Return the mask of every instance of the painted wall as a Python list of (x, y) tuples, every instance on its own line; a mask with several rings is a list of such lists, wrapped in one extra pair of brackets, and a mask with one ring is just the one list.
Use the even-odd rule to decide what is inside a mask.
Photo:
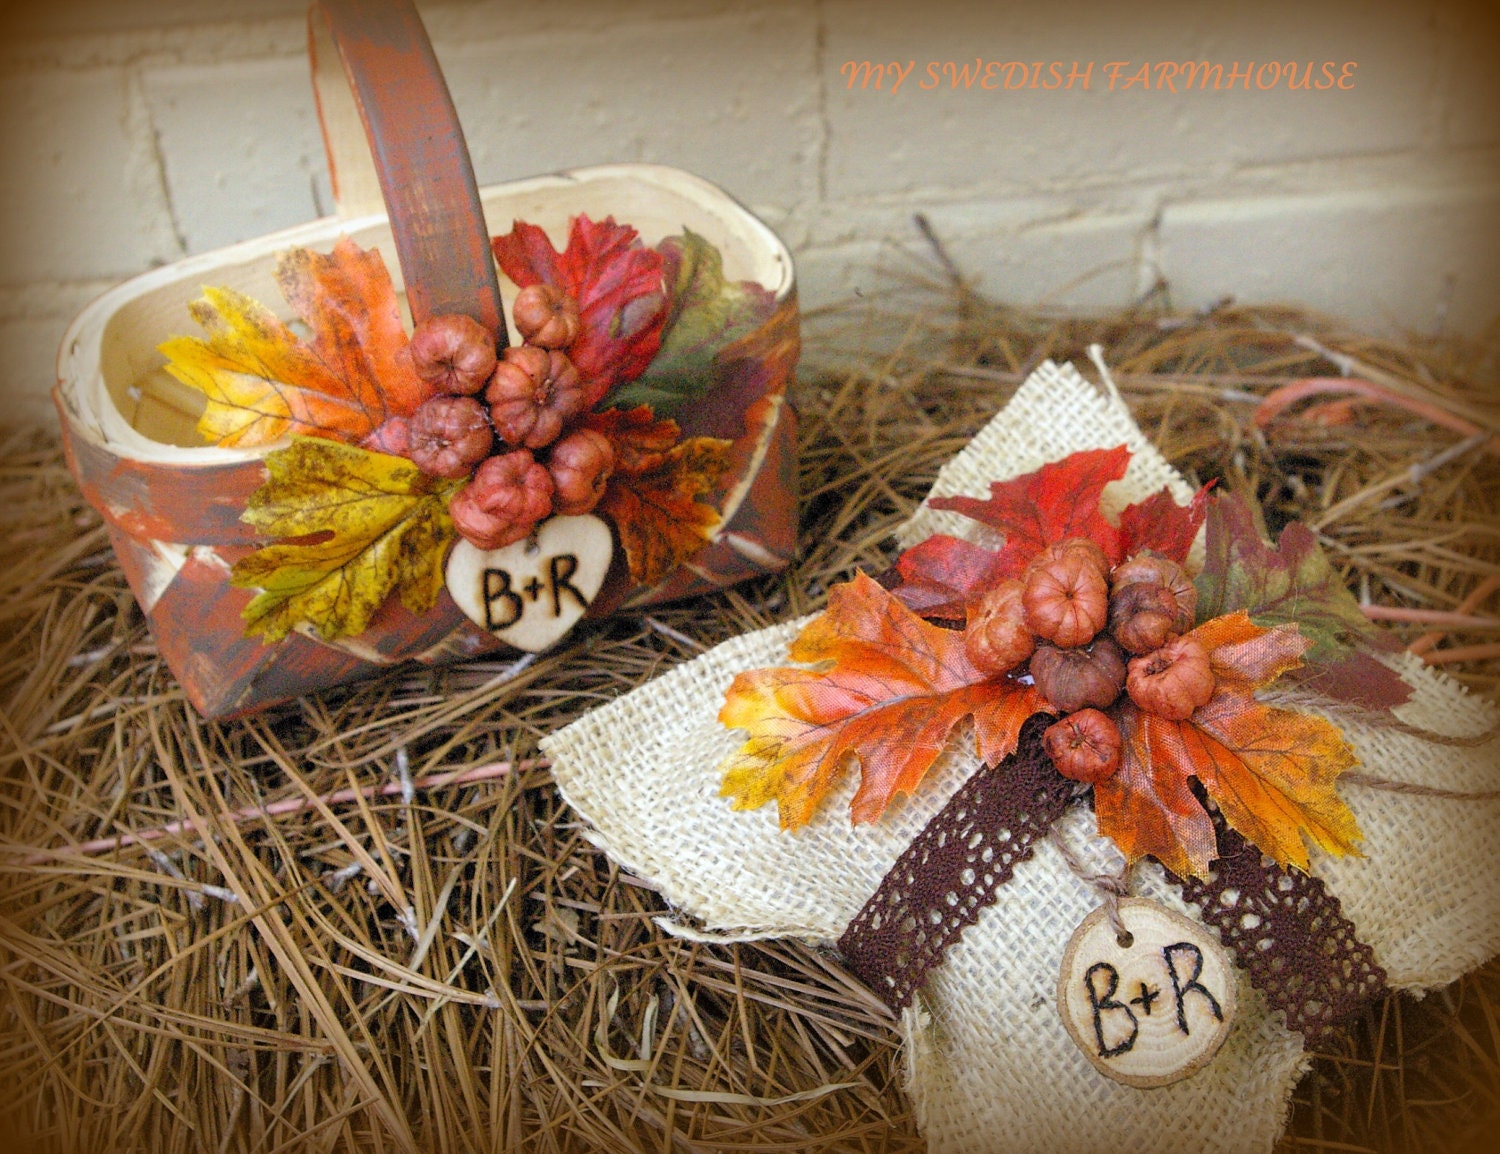
[[(1052, 2), (643, 0), (627, 6), (594, 0), (437, 0), (420, 4), (453, 91), (482, 184), (589, 162), (645, 160), (687, 167), (718, 182), (778, 227), (795, 252), (809, 307), (876, 284), (895, 247), (918, 244), (911, 215), (926, 212), (960, 263), (989, 292), (1017, 302), (1116, 307), (1166, 277), (1175, 303), (1197, 306), (1223, 298), (1296, 301), (1381, 325), (1478, 333), (1500, 314), (1500, 38), (1487, 3), (1274, 0), (1234, 6), (1158, 0), (1148, 5)], [(6, 415), (47, 419), (53, 357), (65, 324), (98, 291), (145, 268), (332, 212), (306, 63), (304, 0), (31, 0), (0, 8), (0, 380)]]

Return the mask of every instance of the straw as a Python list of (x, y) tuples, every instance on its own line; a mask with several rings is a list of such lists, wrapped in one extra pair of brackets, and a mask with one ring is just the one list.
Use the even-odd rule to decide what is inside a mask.
[[(1119, 390), (1166, 456), (1192, 479), (1257, 498), (1271, 530), (1306, 519), (1367, 611), (1475, 691), (1496, 695), (1500, 472), (1489, 438), (1500, 424), (1494, 344), (1374, 336), (1290, 307), (1173, 309), (1161, 291), (1131, 309), (1089, 318), (1007, 307), (973, 292), (930, 246), (861, 300), (809, 316), (801, 409), (802, 556), (786, 575), (592, 627), (536, 661), (403, 670), (238, 723), (198, 720), (159, 661), (96, 516), (78, 498), (50, 433), (0, 432), (0, 522), (11, 548), (0, 576), (0, 1023), (0, 1134), (26, 1134), (38, 1150), (93, 1151), (920, 1151), (892, 1019), (879, 1002), (821, 953), (790, 941), (728, 946), (670, 938), (657, 922), (671, 913), (654, 892), (611, 867), (558, 797), (535, 750), (538, 737), (733, 634), (819, 608), (831, 583), (890, 562), (890, 530), (910, 514), (936, 473), (1042, 358), (1070, 359), (1095, 376), (1086, 351), (1097, 342)], [(1316, 1061), (1297, 1093), (1284, 1151), (1463, 1149), (1500, 1113), (1500, 968), (1493, 964), (1425, 1000), (1386, 999)], [(1327, 399), (1326, 379), (1346, 375), (1372, 385)]]

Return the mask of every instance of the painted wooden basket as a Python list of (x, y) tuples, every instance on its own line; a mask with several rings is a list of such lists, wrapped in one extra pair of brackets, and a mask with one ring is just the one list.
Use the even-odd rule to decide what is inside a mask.
[(462, 611), (445, 588), (429, 611), (415, 613), (390, 596), (358, 635), (330, 640), (313, 628), (297, 628), (273, 643), (247, 634), (242, 614), (256, 592), (230, 583), (230, 567), (265, 542), (242, 518), (248, 498), (267, 480), (267, 448), (239, 449), (207, 444), (196, 428), (205, 399), (167, 375), (158, 344), (190, 327), (188, 307), (206, 285), (224, 286), (276, 308), (275, 254), (295, 247), (327, 252), (341, 236), (400, 259), (390, 272), (412, 322), (447, 313), (467, 313), (507, 343), (505, 319), (517, 287), (498, 277), (489, 240), (520, 218), (562, 238), (575, 214), (630, 222), (647, 245), (689, 229), (718, 247), (726, 280), (755, 281), (775, 298), (766, 320), (714, 356), (708, 393), (675, 415), (683, 435), (728, 439), (728, 467), (702, 499), (718, 512), (718, 525), (695, 555), (646, 587), (633, 580), (615, 533), (606, 572), (582, 616), (591, 617), (707, 591), (785, 565), (795, 545), (795, 416), (783, 400), (800, 347), (791, 257), (774, 233), (721, 190), (685, 172), (658, 166), (611, 164), (477, 189), (454, 108), (421, 23), (408, 2), (323, 0), (309, 14), (313, 74), (339, 215), (178, 262), (122, 284), (93, 303), (72, 325), (60, 350), (57, 399), (68, 462), (85, 496), (102, 514), (122, 566), (164, 658), (199, 711), (210, 718), (242, 714), (408, 661), (437, 664), (518, 648)]

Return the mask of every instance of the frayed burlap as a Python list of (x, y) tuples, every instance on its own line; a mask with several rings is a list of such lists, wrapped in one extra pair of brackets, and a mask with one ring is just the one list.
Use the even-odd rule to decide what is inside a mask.
[[(1237, 1024), (1214, 1062), (1185, 1082), (1149, 1091), (1127, 1088), (1101, 1076), (1070, 1040), (1054, 1007), (1055, 982), (1067, 938), (1100, 898), (1045, 841), (953, 948), (903, 1018), (911, 1097), (931, 1150), (946, 1151), (1267, 1151), (1283, 1125), (1288, 1097), (1304, 1062), (1302, 1041), (1241, 974)], [(900, 852), (978, 765), (967, 741), (942, 756), (919, 791), (874, 825), (851, 827), (847, 808), (857, 782), (850, 773), (806, 829), (782, 833), (773, 807), (736, 813), (719, 794), (719, 763), (744, 740), (715, 720), (726, 688), (738, 671), (784, 663), (796, 621), (735, 639), (570, 725), (543, 743), (564, 796), (595, 829), (594, 842), (708, 929), (732, 936), (794, 935), (831, 944), (868, 899)], [(1351, 783), (1342, 789), (1364, 832), (1364, 856), (1315, 863), (1396, 987), (1445, 985), (1500, 950), (1500, 803), (1407, 796)], [(1105, 493), (1111, 510), (1169, 483), (1181, 500), (1192, 491), (1145, 441), (1122, 403), (1095, 390), (1072, 370), (1047, 364), (1026, 381), (1007, 408), (940, 474), (933, 493), (985, 495), (989, 482), (1027, 472), (1076, 450), (1128, 444), (1136, 453), (1128, 476)], [(1495, 788), (1500, 743), (1458, 748), (1371, 726), (1344, 725), (1368, 774), (1463, 791)], [(1494, 711), (1412, 658), (1398, 666), (1417, 693), (1399, 713), (1408, 723), (1456, 736), (1482, 732), (1495, 723)], [(1122, 862), (1112, 844), (1096, 837), (1092, 813), (1079, 807), (1058, 823), (1063, 838), (1092, 869), (1117, 869)], [(904, 545), (938, 531), (979, 539), (983, 529), (965, 518), (921, 510), (898, 537)], [(1153, 862), (1133, 874), (1133, 892), (1194, 915)]]

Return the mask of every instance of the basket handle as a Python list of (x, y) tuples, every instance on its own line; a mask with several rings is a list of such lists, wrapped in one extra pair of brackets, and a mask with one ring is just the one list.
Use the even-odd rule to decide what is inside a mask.
[(347, 218), (387, 210), (412, 315), (416, 324), (443, 313), (465, 313), (494, 333), (500, 345), (508, 342), (487, 227), (465, 141), (452, 100), (423, 25), (410, 0), (315, 0), (309, 10), (309, 44), (316, 100), (339, 217)]

